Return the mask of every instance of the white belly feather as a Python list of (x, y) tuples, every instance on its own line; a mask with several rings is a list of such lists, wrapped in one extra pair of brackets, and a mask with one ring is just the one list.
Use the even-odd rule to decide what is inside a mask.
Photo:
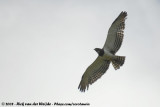
[(102, 56), (104, 60), (113, 60), (115, 57), (115, 55), (114, 55), (108, 51), (106, 50), (104, 50), (104, 55)]

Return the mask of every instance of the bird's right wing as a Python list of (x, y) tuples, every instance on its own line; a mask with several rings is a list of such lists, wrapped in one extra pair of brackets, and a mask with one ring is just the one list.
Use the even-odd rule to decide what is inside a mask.
[(83, 75), (80, 83), (78, 89), (80, 89), (80, 91), (85, 92), (86, 88), (88, 89), (89, 88), (89, 84), (92, 84), (93, 83), (98, 79), (106, 72), (109, 67), (110, 61), (108, 60), (104, 61), (106, 60), (102, 59), (102, 57), (98, 56), (96, 60), (90, 65), (84, 73)]

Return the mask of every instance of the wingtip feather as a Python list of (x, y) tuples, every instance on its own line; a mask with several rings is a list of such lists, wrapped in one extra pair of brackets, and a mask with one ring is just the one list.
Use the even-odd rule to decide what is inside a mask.
[(127, 16), (127, 12), (126, 11), (122, 11), (121, 13), (125, 18)]
[(89, 84), (85, 82), (86, 81), (82, 79), (78, 87), (78, 88), (81, 92), (85, 92), (86, 88), (88, 91), (89, 85)]

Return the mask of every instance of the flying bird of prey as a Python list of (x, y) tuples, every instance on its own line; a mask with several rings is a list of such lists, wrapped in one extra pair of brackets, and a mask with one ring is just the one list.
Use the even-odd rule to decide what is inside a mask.
[(90, 85), (100, 78), (108, 69), (111, 62), (115, 70), (119, 69), (124, 63), (125, 59), (125, 56), (121, 56), (115, 55), (116, 53), (120, 48), (123, 40), (123, 35), (124, 37), (123, 31), (125, 27), (125, 21), (127, 14), (128, 13), (124, 11), (124, 12), (122, 11), (112, 24), (110, 28), (109, 29), (106, 41), (102, 49), (98, 48), (93, 49), (98, 53), (98, 56), (94, 62), (87, 68), (82, 77), (79, 85), (78, 89), (80, 89), (80, 91), (85, 92), (85, 90), (89, 88), (89, 84)]

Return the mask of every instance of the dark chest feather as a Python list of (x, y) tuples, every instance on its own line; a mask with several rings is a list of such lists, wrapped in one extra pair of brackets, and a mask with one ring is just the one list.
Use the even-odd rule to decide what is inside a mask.
[(104, 51), (105, 50), (101, 49), (98, 54), (100, 55), (98, 56), (103, 56), (104, 55)]

